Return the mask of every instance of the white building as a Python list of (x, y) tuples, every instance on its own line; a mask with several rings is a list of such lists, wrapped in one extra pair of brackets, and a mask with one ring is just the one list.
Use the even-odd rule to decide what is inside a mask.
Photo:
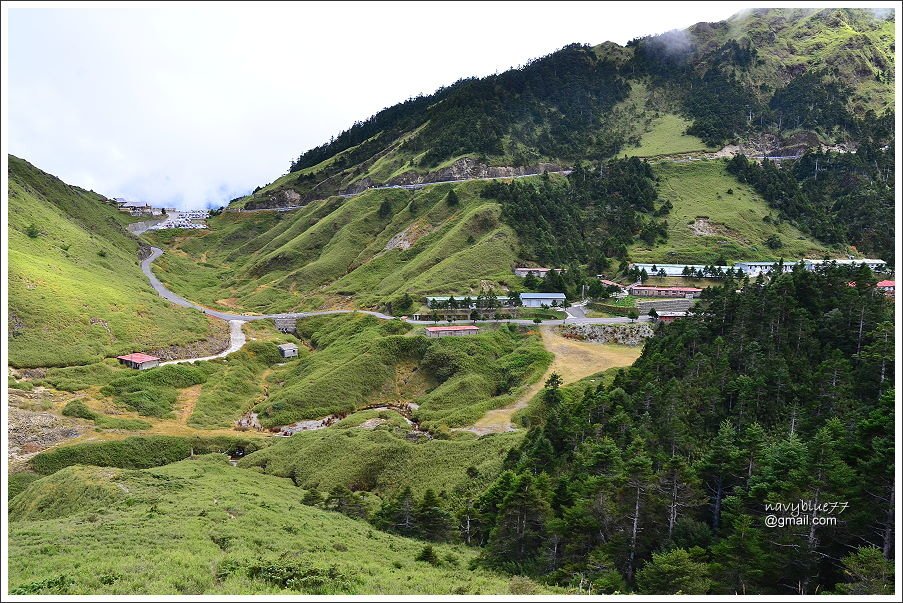
[[(749, 276), (755, 277), (764, 274), (766, 275), (774, 272), (780, 263), (779, 261), (749, 261), (745, 262), (737, 262), (734, 266), (735, 271), (738, 270)], [(791, 272), (797, 264), (797, 262), (789, 261), (785, 261), (782, 266), (782, 272), (786, 273)]]
[(298, 345), (291, 343), (285, 343), (278, 346), (280, 353), (283, 358), (290, 358), (298, 356)]
[(529, 275), (540, 278), (545, 278), (548, 273), (553, 270), (560, 273), (564, 269), (553, 269), (541, 267), (516, 267), (514, 270), (514, 274), (519, 277), (526, 277)]
[(520, 296), (523, 306), (529, 308), (538, 308), (544, 306), (550, 307), (555, 306), (562, 307), (566, 299), (565, 295), (561, 293), (521, 293)]
[[(679, 277), (684, 276), (684, 271), (687, 269), (693, 270), (695, 276), (695, 270), (705, 271), (708, 266), (704, 265), (690, 264), (669, 264), (647, 263), (635, 263), (630, 265), (630, 268), (635, 268), (641, 271), (645, 269), (649, 276), (658, 276), (663, 269), (665, 276), (672, 277)], [(726, 273), (731, 267), (720, 265), (711, 267)], [(705, 274), (707, 278), (711, 274)]]
[(802, 260), (807, 270), (813, 270), (835, 262), (838, 266), (856, 266), (865, 265), (874, 271), (883, 271), (886, 267), (886, 262), (879, 259), (854, 259), (806, 259)]

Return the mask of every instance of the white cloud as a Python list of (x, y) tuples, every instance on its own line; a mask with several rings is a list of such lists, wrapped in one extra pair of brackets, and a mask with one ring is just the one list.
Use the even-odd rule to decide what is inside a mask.
[(295, 156), (384, 107), (471, 75), (486, 75), (515, 66), (572, 42), (626, 41), (631, 38), (727, 17), (749, 3), (614, 5), (610, 3), (553, 3), (543, 4), (361, 4), (235, 5), (175, 4), (77, 8), (9, 8), (8, 150), (67, 181), (106, 194), (186, 207), (218, 204), (278, 177)]

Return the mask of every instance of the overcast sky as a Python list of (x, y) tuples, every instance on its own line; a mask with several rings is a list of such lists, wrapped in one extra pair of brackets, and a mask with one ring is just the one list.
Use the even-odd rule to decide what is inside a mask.
[(558, 3), (446, 4), (421, 3), (340, 5), (172, 5), (65, 8), (8, 8), (8, 126), (5, 130), (8, 151), (69, 182), (108, 195), (185, 208), (218, 205), (286, 173), (291, 159), (383, 108), (471, 75), (481, 76), (508, 69), (573, 42), (596, 44), (609, 40), (622, 44), (635, 37), (726, 18), (751, 3)]

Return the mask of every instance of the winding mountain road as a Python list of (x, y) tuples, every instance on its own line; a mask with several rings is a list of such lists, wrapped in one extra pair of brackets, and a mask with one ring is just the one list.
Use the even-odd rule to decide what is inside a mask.
[[(245, 342), (245, 337), (241, 327), (244, 322), (266, 319), (285, 318), (302, 318), (316, 316), (352, 313), (367, 314), (383, 320), (395, 320), (399, 318), (374, 311), (366, 310), (329, 310), (274, 314), (239, 314), (221, 311), (205, 307), (185, 299), (166, 288), (153, 272), (152, 263), (164, 253), (160, 248), (152, 247), (152, 253), (141, 262), (141, 268), (153, 288), (160, 296), (176, 305), (197, 309), (207, 315), (230, 322), (230, 346), (224, 351), (214, 356), (170, 361), (162, 364), (190, 362), (218, 358), (241, 349)], [(629, 318), (622, 317), (606, 318), (586, 318), (580, 310), (561, 320), (551, 320), (543, 321), (543, 325), (580, 324), (610, 324), (631, 322)], [(477, 321), (487, 323), (510, 323), (526, 325), (534, 324), (532, 320), (521, 319)], [(410, 319), (403, 319), (408, 323), (420, 325), (433, 325), (434, 321), (418, 321)], [(455, 324), (472, 324), (470, 320), (454, 321)], [(649, 317), (639, 317), (639, 321), (650, 320)]]

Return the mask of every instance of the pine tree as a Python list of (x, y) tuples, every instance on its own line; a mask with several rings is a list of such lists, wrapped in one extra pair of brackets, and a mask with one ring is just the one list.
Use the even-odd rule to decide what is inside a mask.
[(428, 489), (425, 493), (423, 498), (414, 511), (418, 535), (422, 538), (429, 540), (438, 541), (447, 540), (452, 528), (452, 516), (442, 508), (440, 501), (432, 489)]
[(546, 534), (546, 523), (550, 515), (548, 483), (544, 476), (534, 476), (530, 473), (521, 473), (515, 479), (510, 492), (500, 506), (497, 524), (490, 534), (487, 550), (494, 560), (508, 560), (521, 564), (534, 561), (541, 550)]
[[(711, 586), (711, 581), (708, 576), (708, 568), (705, 562), (695, 560), (689, 551), (682, 549), (675, 549), (660, 553), (653, 553), (651, 561), (647, 562), (638, 572), (636, 579), (638, 592), (645, 594), (706, 594)], [(704, 553), (700, 548), (697, 553)]]

